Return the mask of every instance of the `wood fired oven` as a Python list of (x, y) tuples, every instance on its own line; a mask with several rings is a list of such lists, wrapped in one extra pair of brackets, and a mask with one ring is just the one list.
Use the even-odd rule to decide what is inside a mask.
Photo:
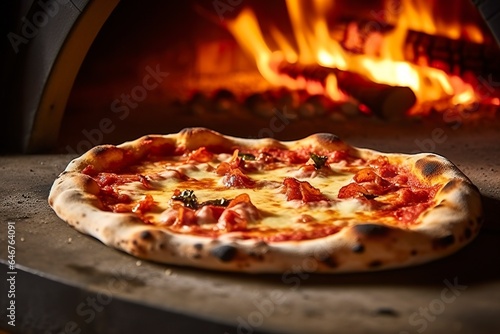
[[(99, 142), (117, 143), (145, 133), (177, 131), (184, 126), (200, 125), (212, 127), (223, 132), (246, 137), (272, 135), (265, 129), (277, 110), (287, 109), (291, 125), (275, 136), (285, 139), (297, 138), (317, 129), (341, 132), (347, 123), (358, 123), (370, 118), (390, 120), (396, 119), (437, 118), (437, 124), (493, 117), (499, 104), (497, 88), (500, 70), (498, 59), (500, 52), (487, 23), (495, 24), (493, 16), (486, 22), (470, 1), (462, 0), (450, 8), (439, 2), (398, 1), (354, 2), (345, 1), (291, 2), (256, 2), (250, 6), (243, 3), (191, 1), (160, 4), (154, 1), (143, 3), (108, 1), (71, 2), (61, 1), (34, 2), (32, 7), (14, 6), (21, 18), (6, 35), (11, 66), (6, 71), (10, 92), (7, 96), (8, 108), (19, 112), (8, 114), (10, 122), (3, 132), (9, 140), (10, 151), (45, 152), (62, 147), (80, 153)], [(487, 2), (480, 7), (486, 12), (495, 12)], [(150, 84), (144, 81), (154, 71)]]
[[(500, 266), (500, 205), (500, 50), (497, 37), (500, 32), (500, 8), (496, 1), (335, 0), (296, 1), (194, 0), (173, 2), (119, 0), (99, 1), (40, 0), (5, 4), (5, 58), (2, 79), (5, 102), (2, 130), (1, 191), (1, 275), (8, 273), (5, 231), (9, 223), (16, 225), (17, 327), (8, 327), (5, 299), (1, 301), (1, 329), (25, 333), (116, 333), (150, 331), (229, 333), (288, 332), (342, 333), (419, 332), (491, 333), (500, 331)], [(481, 189), (486, 221), (479, 238), (457, 254), (423, 266), (376, 273), (319, 276), (311, 272), (251, 276), (213, 272), (147, 263), (108, 248), (91, 238), (78, 234), (55, 216), (45, 201), (53, 180), (72, 158), (98, 144), (117, 144), (149, 133), (171, 133), (190, 126), (205, 126), (226, 134), (249, 138), (270, 137), (285, 140), (297, 139), (315, 132), (333, 132), (351, 144), (391, 152), (433, 151), (450, 159)], [(453, 287), (454, 301), (442, 300), (442, 290)]]

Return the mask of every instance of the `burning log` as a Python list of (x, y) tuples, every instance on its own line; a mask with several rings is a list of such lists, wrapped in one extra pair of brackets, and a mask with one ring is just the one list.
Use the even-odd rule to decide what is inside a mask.
[(338, 88), (348, 95), (354, 98), (369, 108), (376, 115), (385, 119), (396, 119), (404, 116), (409, 109), (413, 107), (416, 101), (416, 94), (408, 87), (394, 86), (376, 83), (361, 75), (354, 72), (340, 70), (335, 68), (329, 68), (318, 65), (310, 65), (306, 66), (298, 64), (293, 64), (285, 62), (281, 62), (277, 68), (278, 73), (289, 77), (295, 79), (302, 77), (308, 81), (315, 81), (320, 83), (325, 87), (327, 77), (332, 74), (336, 75)]

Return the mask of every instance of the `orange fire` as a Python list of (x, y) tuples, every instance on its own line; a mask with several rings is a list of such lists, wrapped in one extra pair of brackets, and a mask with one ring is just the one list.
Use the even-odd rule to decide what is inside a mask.
[[(354, 53), (347, 50), (345, 45), (357, 45), (359, 35), (356, 24), (348, 25), (343, 47), (333, 36), (327, 20), (329, 13), (335, 10), (335, 2), (328, 0), (315, 0), (311, 3), (298, 0), (287, 0), (286, 3), (293, 32), (293, 41), (289, 40), (284, 32), (273, 26), (265, 37), (252, 10), (244, 9), (237, 18), (228, 23), (228, 28), (242, 48), (252, 55), (260, 72), (266, 80), (275, 85), (284, 86), (293, 90), (306, 90), (312, 94), (323, 94), (336, 101), (344, 101), (350, 98), (338, 88), (335, 74), (330, 74), (323, 85), (301, 77), (294, 79), (279, 73), (276, 65), (282, 62), (305, 65), (314, 65), (357, 73), (376, 83), (398, 86), (410, 87), (417, 97), (417, 103), (409, 114), (425, 112), (425, 107), (434, 103), (446, 101), (453, 105), (468, 104), (478, 100), (473, 87), (457, 76), (452, 75), (440, 69), (429, 67), (425, 62), (417, 64), (406, 61), (404, 56), (405, 40), (409, 30), (444, 36), (453, 39), (459, 39), (465, 28), (470, 41), (480, 43), (484, 40), (480, 30), (473, 26), (462, 27), (458, 22), (445, 22), (437, 21), (433, 18), (431, 6), (436, 2), (401, 1), (397, 9), (389, 7), (395, 3), (387, 0), (383, 19), (394, 28), (385, 34), (375, 30), (369, 34), (364, 43), (362, 52)], [(267, 38), (273, 42), (268, 44)]]

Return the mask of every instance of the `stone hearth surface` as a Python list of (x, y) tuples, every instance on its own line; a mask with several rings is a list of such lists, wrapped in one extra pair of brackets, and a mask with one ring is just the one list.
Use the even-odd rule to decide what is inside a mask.
[[(82, 332), (111, 333), (154, 332), (158, 330), (173, 332), (241, 333), (275, 332), (304, 333), (496, 333), (500, 332), (500, 135), (499, 125), (474, 125), (457, 129), (432, 126), (386, 131), (382, 128), (364, 133), (344, 133), (347, 143), (383, 151), (412, 152), (426, 149), (444, 155), (456, 164), (479, 188), (482, 194), (486, 221), (480, 234), (471, 244), (452, 256), (417, 267), (370, 273), (327, 275), (308, 273), (301, 275), (252, 275), (217, 272), (172, 266), (142, 261), (105, 246), (91, 237), (78, 233), (57, 217), (47, 204), (47, 197), (52, 182), (74, 156), (70, 155), (25, 155), (0, 157), (0, 246), (1, 328), (24, 333), (77, 333), (80, 328)], [(16, 288), (16, 328), (6, 325), (7, 291), (7, 222), (15, 222), (17, 275)]]

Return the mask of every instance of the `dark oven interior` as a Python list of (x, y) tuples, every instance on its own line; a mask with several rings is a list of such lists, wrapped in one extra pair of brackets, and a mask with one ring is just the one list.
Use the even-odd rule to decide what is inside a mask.
[(478, 123), (488, 124), (498, 117), (500, 64), (494, 60), (500, 56), (500, 50), (488, 26), (472, 3), (465, 0), (454, 3), (452, 10), (441, 2), (389, 1), (320, 1), (308, 3), (296, 1), (214, 2), (192, 1), (159, 4), (155, 2), (138, 4), (128, 0), (119, 3), (101, 29), (83, 62), (71, 92), (61, 125), (56, 147), (59, 152), (83, 152), (94, 144), (116, 143), (145, 134), (176, 132), (187, 126), (205, 126), (227, 134), (245, 137), (275, 137), (281, 139), (296, 139), (315, 132), (333, 132), (348, 138), (364, 132), (392, 133), (435, 126), (454, 129), (466, 123), (469, 128)]

